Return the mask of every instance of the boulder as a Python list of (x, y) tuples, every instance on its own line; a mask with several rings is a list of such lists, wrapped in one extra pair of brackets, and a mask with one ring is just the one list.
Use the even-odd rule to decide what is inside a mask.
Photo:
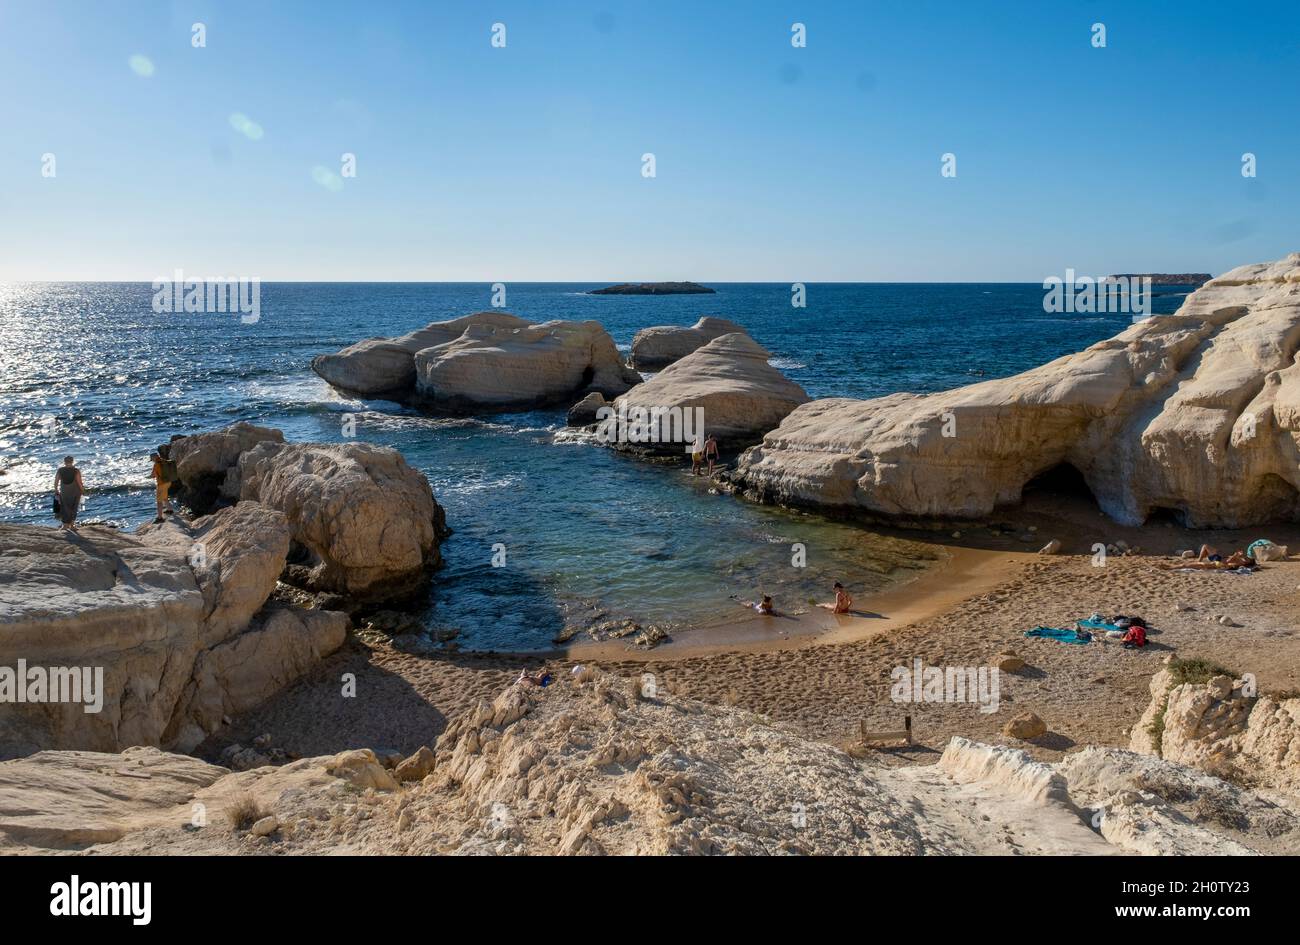
[(1276, 262), (1238, 268), (1192, 292), (1175, 315), (1144, 318), (1113, 338), (1019, 375), (928, 395), (901, 393), (866, 401), (840, 398), (817, 400), (799, 407), (738, 461), (732, 480), (754, 499), (861, 511), (880, 517), (978, 518), (1019, 500), (1026, 482), (1065, 464), (1080, 472), (1105, 513), (1123, 524), (1137, 525), (1156, 509), (1174, 509), (1187, 526), (1236, 528), (1300, 516), (1300, 298), (1300, 253)]
[(1047, 732), (1047, 727), (1044, 721), (1034, 713), (1029, 711), (1017, 713), (1004, 725), (1003, 734), (1010, 737), (1022, 740), (1028, 740), (1041, 736)]
[(390, 773), (384, 769), (370, 749), (356, 749), (337, 753), (326, 768), (327, 773), (344, 780), (361, 790), (370, 789), (385, 791), (398, 790), (398, 784)]
[(338, 592), (359, 600), (407, 596), (423, 585), (430, 570), (442, 562), (437, 541), (446, 533), (445, 516), (423, 474), (408, 465), (398, 450), (357, 442), (341, 444), (292, 444), (264, 443), (241, 455), (236, 472), (241, 504), (254, 500), (285, 515), (306, 585), (313, 590)]
[(709, 316), (701, 317), (692, 327), (668, 326), (656, 326), (640, 330), (635, 335), (632, 343), (630, 364), (638, 370), (659, 370), (689, 354), (711, 341), (723, 335), (735, 333), (746, 334), (744, 327), (725, 319)]
[(1046, 545), (1037, 552), (1042, 555), (1054, 555), (1060, 552), (1062, 545), (1059, 539), (1053, 539)]
[(422, 350), (415, 355), (416, 378), (415, 391), (418, 401), (436, 410), (455, 413), (485, 409), (512, 409), (561, 403), (583, 393), (596, 392), (612, 397), (623, 393), (641, 380), (639, 375), (625, 365), (611, 337), (598, 322), (553, 321), (510, 329), (473, 324), (456, 340)]
[(283, 434), (277, 429), (262, 427), (240, 421), (222, 430), (181, 437), (170, 444), (171, 458), (177, 465), (178, 487), (176, 497), (200, 514), (212, 512), (224, 501), (231, 501), (236, 497), (224, 491), (228, 473), (236, 464), (241, 453), (262, 442), (284, 443)]
[(566, 418), (566, 425), (573, 427), (578, 427), (590, 425), (597, 422), (599, 409), (608, 405), (604, 396), (598, 392), (592, 392), (569, 409)]
[(455, 319), (431, 323), (420, 329), (398, 338), (372, 338), (358, 342), (335, 353), (317, 356), (312, 362), (312, 369), (331, 385), (347, 391), (370, 397), (389, 395), (404, 397), (414, 388), (416, 377), (414, 357), (419, 351), (454, 340), (472, 325), (506, 328), (517, 328), (532, 324), (527, 320), (502, 311), (482, 311)]
[[(732, 333), (713, 340), (616, 400), (613, 406), (618, 415), (602, 421), (601, 437), (617, 447), (654, 452), (682, 453), (700, 432), (693, 421), (696, 408), (702, 411), (703, 435), (713, 434), (723, 447), (735, 447), (754, 442), (808, 398), (805, 391), (768, 364), (769, 353), (745, 334)], [(640, 417), (682, 418), (682, 423), (664, 421), (652, 425), (657, 439), (651, 440), (644, 435), (646, 427)]]
[(433, 751), (426, 746), (422, 746), (419, 750), (396, 766), (394, 774), (398, 782), (420, 781), (435, 769), (436, 757)]
[(1021, 670), (1026, 665), (1025, 661), (1016, 654), (1011, 652), (1003, 652), (996, 657), (994, 661), (1000, 672), (1015, 672)]

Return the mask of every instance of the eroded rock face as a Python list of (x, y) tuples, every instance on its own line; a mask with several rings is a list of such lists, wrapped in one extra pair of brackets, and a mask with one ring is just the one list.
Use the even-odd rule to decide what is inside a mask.
[(625, 392), (640, 380), (638, 373), (625, 366), (613, 340), (598, 322), (554, 321), (511, 329), (474, 325), (453, 341), (416, 353), (416, 393), (420, 401), (438, 410), (453, 412), (547, 405), (566, 401), (581, 393), (596, 392), (612, 397)]
[[(1253, 852), (1221, 827), (1283, 847), (1298, 835), (1296, 814), (1186, 766), (1118, 750), (1089, 748), (1053, 765), (1035, 762), (1023, 751), (954, 738), (937, 764), (896, 768), (869, 764), (740, 710), (661, 695), (637, 697), (638, 682), (591, 670), (543, 689), (516, 685), (460, 716), (439, 737), (436, 752), (424, 749), (390, 773), (368, 747), (239, 773), (153, 752), (94, 757), (61, 751), (0, 765), (0, 847), (22, 850), (90, 847), (95, 854), (256, 852), (265, 841), (249, 828), (185, 829), (198, 802), (218, 826), (239, 797), (253, 800), (259, 822), (273, 818), (278, 853), (767, 854), (1213, 854)], [(1190, 818), (1185, 810), (1205, 796), (1213, 801), (1209, 816)]]
[(1240, 267), (1194, 291), (1174, 315), (1144, 319), (1113, 338), (1023, 374), (930, 395), (897, 394), (871, 400), (824, 399), (801, 406), (739, 460), (734, 479), (752, 497), (786, 503), (860, 510), (885, 517), (977, 518), (1018, 500), (1027, 481), (1064, 463), (1081, 471), (1102, 509), (1121, 523), (1139, 524), (1155, 509), (1175, 509), (1190, 527), (1238, 527), (1300, 516), (1300, 297), (1300, 253), (1276, 262)]
[(241, 454), (261, 442), (285, 442), (280, 430), (258, 426), (241, 421), (222, 430), (181, 437), (171, 443), (171, 457), (176, 463), (180, 489), (176, 497), (199, 514), (211, 513), (224, 501), (232, 501), (236, 496), (224, 490), (228, 473), (236, 464)]
[(532, 323), (527, 320), (501, 311), (483, 311), (447, 321), (433, 322), (421, 329), (397, 338), (373, 338), (361, 341), (333, 354), (321, 355), (313, 359), (312, 369), (329, 383), (344, 390), (372, 397), (390, 395), (405, 397), (414, 389), (416, 381), (415, 355), (421, 350), (443, 344), (456, 339), (471, 325), (507, 329), (522, 328)]
[(1156, 754), (1167, 760), (1222, 775), (1233, 776), (1291, 794), (1300, 795), (1300, 698), (1278, 699), (1267, 694), (1253, 696), (1244, 681), (1227, 676), (1215, 676), (1206, 682), (1175, 685), (1169, 670), (1161, 670), (1151, 682), (1152, 701), (1131, 734), (1131, 749)]
[(33, 701), (0, 703), (0, 757), (13, 757), (49, 748), (115, 751), (134, 744), (189, 750), (221, 725), (224, 715), (243, 712), (305, 672), (321, 656), (341, 646), (348, 622), (343, 614), (269, 615), (262, 609), (284, 564), (288, 543), (288, 525), (279, 513), (251, 502), (204, 519), (191, 531), (177, 523), (153, 527), (136, 536), (88, 525), (75, 535), (32, 526), (0, 525), (0, 668), (38, 668), (50, 677), (76, 671), (75, 699)]
[(616, 397), (641, 379), (624, 364), (612, 339), (598, 322), (551, 321), (539, 325), (503, 312), (481, 312), (455, 320), (433, 323), (400, 339), (368, 339), (334, 354), (313, 359), (314, 371), (336, 387), (368, 396), (387, 396), (451, 413), (545, 405), (567, 401), (593, 391)]
[(305, 584), (312, 589), (337, 592), (363, 598), (399, 597), (415, 591), (441, 561), (438, 540), (446, 530), (444, 513), (435, 501), (425, 475), (408, 465), (397, 450), (358, 442), (332, 445), (264, 443), (241, 455), (234, 475), (239, 484), (240, 506), (251, 500), (280, 511), (287, 520), (294, 544), (306, 555), (301, 564)]
[[(723, 447), (734, 447), (754, 442), (809, 398), (804, 390), (768, 364), (769, 353), (745, 334), (732, 333), (719, 337), (664, 369), (650, 380), (637, 386), (614, 402), (614, 410), (629, 417), (629, 428), (636, 422), (632, 411), (686, 411), (703, 408), (704, 435), (713, 434)], [(637, 443), (630, 430), (626, 441), (615, 444), (648, 450), (680, 453), (685, 450), (682, 438), (670, 443)]]
[(631, 365), (638, 370), (659, 370), (689, 354), (716, 338), (732, 333), (747, 334), (743, 327), (725, 319), (709, 316), (701, 317), (692, 327), (668, 326), (655, 326), (638, 331), (634, 337), (631, 350)]

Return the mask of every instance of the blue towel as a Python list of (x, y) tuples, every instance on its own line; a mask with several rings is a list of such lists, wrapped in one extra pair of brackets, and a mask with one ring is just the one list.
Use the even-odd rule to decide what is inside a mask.
[(1077, 632), (1072, 629), (1044, 627), (1040, 626), (1032, 630), (1023, 632), (1025, 637), (1033, 637), (1054, 639), (1064, 643), (1084, 645), (1091, 642), (1091, 634)]
[(1096, 621), (1089, 619), (1084, 619), (1077, 622), (1080, 627), (1084, 627), (1092, 630), (1105, 631), (1122, 631), (1125, 629), (1102, 621)]

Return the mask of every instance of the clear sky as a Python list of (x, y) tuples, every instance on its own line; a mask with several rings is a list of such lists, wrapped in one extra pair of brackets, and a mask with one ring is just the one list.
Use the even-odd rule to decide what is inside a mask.
[[(429, 2), (245, 0), (0, 0), (0, 279), (149, 279), (168, 272), (291, 280), (568, 281), (695, 279), (699, 281), (1037, 281), (1066, 272), (1211, 271), (1300, 251), (1300, 2), (1007, 2), (560, 0)], [(956, 154), (956, 178), (940, 176), (942, 154)], [(1257, 177), (1242, 177), (1242, 153), (1256, 154)], [(791, 46), (794, 22), (806, 24), (807, 48)], [(341, 176), (343, 153), (356, 155), (356, 177)], [(1106, 48), (1092, 46), (1095, 22), (1106, 24)], [(192, 24), (206, 26), (206, 47), (192, 46)], [(644, 153), (655, 154), (656, 177), (641, 176)], [(491, 45), (496, 22), (506, 24), (504, 49)], [(41, 176), (52, 153), (55, 177)]]

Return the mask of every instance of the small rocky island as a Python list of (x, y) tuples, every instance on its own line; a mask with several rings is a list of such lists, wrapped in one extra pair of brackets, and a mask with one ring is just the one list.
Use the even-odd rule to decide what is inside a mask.
[(588, 294), (607, 295), (670, 295), (693, 294), (714, 294), (716, 290), (691, 282), (660, 282), (656, 283), (641, 283), (637, 284), (625, 283), (594, 290)]
[(1213, 278), (1210, 273), (1127, 273), (1125, 274), (1114, 274), (1107, 277), (1107, 281), (1114, 281), (1122, 279), (1149, 279), (1152, 285), (1188, 285), (1199, 287)]

